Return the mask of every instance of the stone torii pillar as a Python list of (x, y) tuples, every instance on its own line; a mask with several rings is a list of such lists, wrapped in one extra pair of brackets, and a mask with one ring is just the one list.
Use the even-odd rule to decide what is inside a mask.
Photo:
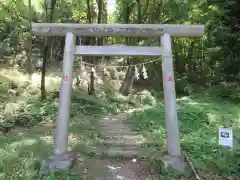
[[(181, 153), (180, 142), (179, 125), (177, 116), (175, 84), (174, 80), (173, 63), (171, 43), (171, 36), (178, 37), (196, 37), (204, 35), (204, 25), (189, 25), (167, 24), (72, 24), (50, 23), (33, 23), (32, 28), (35, 35), (48, 36), (66, 36), (63, 63), (63, 73), (61, 85), (56, 130), (56, 134), (54, 142), (53, 155), (51, 156), (47, 165), (51, 170), (58, 169), (64, 169), (71, 166), (71, 157), (68, 152), (68, 125), (71, 99), (72, 79), (72, 75), (74, 59), (74, 54), (85, 56), (91, 55), (92, 56), (162, 56), (163, 89), (164, 89), (165, 121), (165, 125), (167, 137), (167, 150), (168, 154), (163, 158), (166, 166), (170, 166), (179, 171), (184, 171), (185, 164)], [(97, 37), (110, 36), (147, 37), (161, 37), (161, 47), (156, 47), (136, 46), (132, 47), (124, 46), (76, 46), (75, 36), (93, 36)]]
[(76, 36), (71, 32), (66, 33), (64, 52), (62, 72), (62, 76), (61, 83), (59, 99), (58, 111), (56, 123), (56, 134), (54, 138), (53, 150), (53, 154), (49, 158), (48, 162), (44, 161), (43, 166), (44, 167), (42, 167), (44, 171), (48, 170), (53, 171), (57, 169), (64, 169), (71, 166), (73, 161), (73, 160), (71, 156), (67, 151), (68, 147), (68, 133), (70, 113), (71, 100), (72, 82), (72, 74), (74, 62), (74, 56), (76, 44)]
[(164, 50), (164, 52), (162, 56), (162, 73), (163, 81), (164, 97), (165, 119), (165, 123), (167, 139), (167, 147), (168, 155), (164, 156), (163, 159), (165, 163), (165, 167), (170, 166), (177, 170), (184, 173), (186, 164), (184, 163), (184, 159), (182, 155), (181, 156), (180, 139), (179, 126), (177, 114), (176, 101), (176, 95), (174, 78), (173, 63), (172, 51), (171, 44), (171, 36), (166, 33), (161, 36), (161, 44)]

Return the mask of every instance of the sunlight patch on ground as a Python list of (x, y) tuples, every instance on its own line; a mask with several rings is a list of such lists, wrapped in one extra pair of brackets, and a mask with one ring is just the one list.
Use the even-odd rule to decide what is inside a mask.
[(200, 102), (195, 101), (189, 97), (187, 96), (179, 98), (176, 100), (181, 102), (182, 101), (188, 104), (193, 105), (202, 105), (206, 106), (210, 104), (208, 103), (202, 103), (204, 102), (198, 103)]
[(186, 104), (195, 105), (208, 105), (208, 103), (204, 103), (194, 102), (190, 102)]
[[(29, 81), (27, 73), (26, 75), (22, 73), (17, 71), (13, 71), (9, 69), (2, 69), (4, 68), (0, 69), (0, 75), (9, 79), (10, 80), (16, 81), (22, 83), (20, 82), (24, 82)], [(50, 76), (46, 76), (45, 81), (46, 79), (46, 87), (50, 90), (51, 90), (57, 86), (61, 85), (60, 84), (61, 78), (59, 76), (49, 75)], [(32, 85), (37, 86), (39, 86), (41, 83), (41, 74), (39, 73), (33, 73), (32, 75), (32, 79), (31, 81)]]
[(69, 133), (69, 137), (68, 138), (69, 147), (71, 150), (71, 148), (76, 146), (79, 145), (85, 145), (83, 146), (89, 145), (93, 142), (92, 141), (91, 139), (86, 139), (85, 135), (83, 135), (76, 133)]
[(178, 98), (178, 100), (188, 101), (192, 101), (191, 100), (189, 96), (183, 96), (185, 97)]
[(146, 105), (140, 108), (135, 108), (129, 109), (126, 111), (125, 112), (130, 114), (134, 113), (138, 113), (143, 112), (146, 110), (153, 108), (152, 106)]
[(216, 123), (217, 122), (216, 118), (217, 118), (216, 114), (208, 113), (207, 114), (208, 118), (210, 123)]
[(23, 140), (11, 143), (9, 146), (10, 147), (14, 149), (14, 148), (18, 148), (20, 146), (29, 146), (34, 144), (38, 141), (35, 139), (25, 139)]
[[(10, 69), (0, 68), (0, 74), (2, 77), (0, 78), (7, 78), (3, 81), (7, 83), (10, 81), (14, 81), (20, 83), (18, 84), (22, 84), (25, 82), (29, 82), (29, 77), (28, 75), (18, 71), (14, 71)], [(51, 91), (58, 90), (60, 86), (61, 82), (61, 72), (56, 72), (48, 74), (47, 74), (45, 78), (46, 86), (47, 91)], [(34, 87), (38, 87), (38, 89), (40, 89), (41, 79), (41, 73), (33, 73), (31, 79), (31, 85)], [(87, 82), (88, 77), (86, 77), (83, 84), (82, 83), (81, 88), (86, 89), (88, 86), (88, 80)], [(76, 82), (76, 77), (73, 77), (73, 84), (77, 83)], [(100, 84), (103, 82), (99, 82), (99, 77), (96, 82), (96, 84)], [(75, 88), (74, 84), (73, 87), (74, 88)], [(97, 89), (97, 86), (96, 87)]]
[(53, 137), (51, 136), (42, 136), (44, 137), (40, 137), (40, 139), (49, 144), (52, 144), (53, 142)]
[(74, 133), (70, 132), (69, 134), (68, 141), (69, 146), (68, 147), (68, 151), (74, 151), (79, 148), (80, 148), (80, 151), (84, 150), (86, 147), (92, 144), (92, 142), (91, 138), (86, 138), (86, 134), (82, 133), (84, 134)]
[(68, 137), (69, 143), (69, 144), (74, 145), (78, 144), (80, 141), (79, 136), (73, 133), (70, 133)]
[[(31, 81), (29, 79), (29, 78), (28, 74), (25, 74), (17, 70), (15, 70), (4, 68), (0, 68), (0, 70), (1, 82), (5, 82), (6, 86), (11, 81), (18, 82), (19, 85), (23, 85), (25, 82), (31, 82), (32, 85), (28, 87), (33, 90), (34, 88), (34, 93), (37, 89), (38, 91), (40, 90), (41, 80), (41, 73), (33, 73), (31, 77)], [(59, 88), (61, 84), (61, 79), (62, 73), (58, 70), (49, 70), (49, 68), (45, 78), (45, 82), (46, 90), (48, 91), (52, 91), (59, 90)], [(87, 90), (88, 84), (88, 73), (86, 76), (82, 77), (82, 83), (80, 83), (80, 86), (76, 86), (77, 78), (77, 74), (74, 74), (73, 79), (73, 88), (82, 88), (83, 90)], [(103, 83), (99, 76), (95, 81), (96, 83), (95, 88), (97, 89), (101, 87)]]
[[(46, 86), (49, 90), (53, 90), (51, 89), (54, 88), (60, 85), (61, 79), (60, 77), (56, 76), (46, 76), (45, 81), (46, 79)], [(32, 84), (36, 86), (39, 86), (41, 83), (41, 74), (34, 73), (32, 76)], [(27, 78), (25, 75), (25, 80), (27, 80)]]

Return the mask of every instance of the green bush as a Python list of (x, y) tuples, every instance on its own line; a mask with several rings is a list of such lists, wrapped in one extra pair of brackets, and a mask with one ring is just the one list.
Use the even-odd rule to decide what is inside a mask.
[[(183, 98), (178, 100), (179, 107), (178, 112), (178, 116), (180, 127), (182, 149), (188, 153), (192, 160), (196, 168), (205, 172), (209, 172), (212, 174), (216, 174), (220, 176), (231, 176), (239, 171), (239, 144), (235, 143), (234, 149), (229, 149), (218, 146), (217, 137), (217, 131), (220, 126), (235, 127), (235, 135), (235, 139), (239, 139), (239, 135), (237, 136), (236, 132), (239, 132), (238, 128), (239, 126), (239, 118), (237, 118), (239, 113), (239, 106), (232, 102), (221, 100), (219, 102), (219, 98), (207, 98), (203, 96), (194, 96), (194, 98)], [(151, 109), (146, 110), (142, 112), (135, 113), (128, 121), (133, 129), (137, 131), (145, 137), (151, 140), (154, 139), (161, 145), (159, 152), (164, 149), (164, 139), (166, 138), (164, 122), (164, 108), (163, 104), (159, 104), (159, 105)]]
[[(39, 98), (38, 97), (36, 98), (26, 99), (26, 102), (22, 103), (23, 104), (13, 103), (7, 103), (5, 107), (5, 112), (3, 116), (2, 120), (0, 123), (0, 127), (3, 129), (16, 126), (29, 127), (35, 126), (37, 124), (42, 121), (47, 119), (54, 120), (56, 116), (57, 109), (55, 101), (46, 100), (45, 102), (41, 103)], [(16, 104), (16, 108), (12, 108), (14, 104), (15, 106)], [(10, 107), (10, 109), (7, 108)]]
[(232, 83), (222, 82), (215, 86), (210, 89), (206, 91), (208, 95), (217, 97), (221, 97), (222, 98), (231, 100), (235, 102), (239, 102), (240, 100), (240, 87), (238, 83)]
[(146, 90), (143, 91), (139, 92), (136, 92), (138, 93), (132, 95), (130, 101), (134, 104), (141, 107), (144, 106), (155, 106), (156, 104), (156, 100), (151, 93), (152, 92), (150, 92)]

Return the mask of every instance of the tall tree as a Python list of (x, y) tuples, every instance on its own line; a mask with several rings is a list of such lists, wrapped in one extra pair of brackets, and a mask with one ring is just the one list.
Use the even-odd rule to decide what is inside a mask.
[[(41, 99), (44, 100), (46, 96), (45, 78), (46, 74), (47, 62), (49, 55), (49, 48), (52, 42), (52, 37), (47, 37), (45, 38), (44, 49), (43, 60), (42, 67), (41, 84)], [(53, 21), (54, 9), (56, 4), (56, 0), (51, 0), (50, 2), (47, 0), (45, 0), (45, 4), (46, 18), (46, 22), (52, 23)]]
[[(94, 0), (87, 0), (87, 12), (88, 22), (94, 24), (95, 24), (102, 20), (102, 17), (101, 12), (98, 11), (98, 7), (99, 5), (101, 6), (100, 8), (102, 9), (102, 2), (100, 0), (97, 2)], [(95, 90), (95, 74), (92, 70), (89, 77), (90, 78), (90, 82), (88, 84), (88, 92), (89, 94), (93, 94)], [(94, 37), (89, 37), (89, 44), (94, 45), (97, 43), (97, 39)], [(96, 64), (96, 57), (89, 57), (88, 60), (91, 64)], [(96, 68), (94, 67), (93, 67), (91, 68)]]
[[(135, 67), (130, 64), (133, 62), (134, 63), (136, 62), (136, 58), (132, 58), (133, 61), (131, 63), (129, 58), (127, 58), (127, 60), (129, 67), (128, 67), (124, 81), (121, 86), (119, 92), (120, 90), (120, 93), (127, 96), (131, 92), (134, 80)], [(135, 2), (133, 2), (129, 4), (125, 3), (124, 8), (125, 8), (124, 19), (124, 23), (129, 24), (130, 20), (131, 14), (134, 8), (137, 8), (137, 14), (136, 23), (138, 24), (142, 23), (142, 16), (141, 9), (142, 9), (141, 5), (140, 0), (136, 0), (136, 4)], [(126, 44), (129, 45), (133, 45), (131, 44), (130, 43), (129, 38), (126, 38)], [(139, 39), (138, 38), (136, 42), (135, 40), (135, 43), (138, 42)], [(133, 43), (133, 39), (131, 42)]]
[(29, 20), (29, 27), (28, 42), (28, 48), (27, 52), (28, 52), (27, 56), (28, 68), (29, 79), (31, 80), (32, 72), (32, 58), (31, 60), (32, 56), (32, 35), (33, 37), (32, 28), (32, 9), (31, 0), (28, 0), (28, 6), (29, 16), (28, 14)]
[(28, 47), (27, 52), (28, 52), (27, 56), (28, 68), (28, 72), (29, 78), (31, 81), (32, 71), (32, 34), (33, 36), (32, 29), (32, 0), (28, 0), (28, 14), (29, 12), (28, 16), (29, 26), (28, 41), (27, 44), (28, 42)]

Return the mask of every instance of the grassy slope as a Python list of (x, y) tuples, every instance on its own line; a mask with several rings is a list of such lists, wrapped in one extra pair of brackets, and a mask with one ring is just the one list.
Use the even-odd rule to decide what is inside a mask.
[[(229, 176), (238, 172), (238, 162), (239, 156), (237, 150), (240, 147), (237, 141), (234, 150), (230, 150), (217, 146), (217, 131), (219, 126), (232, 126), (235, 130), (235, 135), (236, 139), (240, 139), (240, 134), (238, 130), (240, 121), (239, 111), (240, 107), (236, 104), (229, 102), (201, 96), (196, 96), (189, 98), (181, 98), (178, 102), (181, 108), (179, 110), (179, 117), (181, 128), (182, 144), (183, 150), (187, 151), (190, 155), (198, 169), (201, 169), (206, 174), (224, 175)], [(46, 156), (51, 150), (53, 134), (55, 128), (48, 127), (45, 123), (26, 131), (22, 129), (10, 133), (6, 136), (0, 136), (0, 179), (11, 179), (12, 176), (16, 179), (26, 179), (26, 176), (33, 176), (38, 179), (37, 175), (39, 167), (38, 160)], [(71, 114), (72, 118), (70, 125), (70, 147), (78, 152), (82, 151), (87, 143), (98, 136), (97, 123), (97, 119), (106, 114), (106, 107), (95, 98), (87, 98), (86, 94), (79, 92), (74, 92), (73, 97)], [(163, 104), (159, 104), (155, 108), (147, 110), (142, 113), (135, 114), (129, 121), (138, 132), (153, 131), (149, 137), (159, 141), (161, 145), (156, 149), (163, 150), (165, 145), (164, 117)], [(56, 100), (53, 93), (48, 100), (43, 103), (40, 102), (38, 96), (26, 96), (25, 111), (17, 115), (25, 122), (27, 120), (31, 121), (33, 126), (41, 122), (53, 123), (56, 117)], [(0, 90), (0, 103), (4, 105), (7, 101), (7, 84), (9, 79), (1, 77)]]
[[(30, 128), (30, 130), (22, 129), (17, 129), (12, 132), (8, 133), (7, 136), (0, 136), (0, 155), (1, 159), (0, 164), (0, 179), (10, 179), (10, 177), (18, 179), (26, 179), (26, 177), (33, 177), (30, 179), (39, 179), (38, 173), (39, 171), (39, 164), (40, 160), (46, 158), (52, 149), (52, 145), (55, 128), (49, 121), (42, 121), (43, 123), (34, 127)], [(71, 149), (75, 152), (83, 152), (86, 147), (91, 141), (99, 136), (97, 120), (96, 116), (100, 118), (101, 116), (106, 115), (100, 105), (95, 102), (93, 111), (88, 107), (94, 103), (85, 99), (78, 98), (74, 98), (73, 103), (72, 111), (71, 113), (73, 117), (70, 121), (69, 136), (69, 144)], [(49, 117), (55, 117), (54, 112), (48, 114)], [(50, 101), (47, 106), (51, 107)], [(72, 178), (77, 178), (77, 176)]]
[[(23, 111), (13, 114), (13, 119), (18, 120), (29, 127), (15, 127), (12, 132), (8, 133), (6, 136), (0, 135), (0, 180), (10, 179), (25, 180), (28, 176), (31, 180), (40, 178), (38, 174), (40, 166), (40, 159), (46, 158), (52, 149), (52, 144), (55, 128), (53, 125), (56, 118), (56, 107), (57, 101), (54, 97), (56, 93), (48, 94), (48, 99), (44, 102), (40, 102), (38, 95), (29, 95), (20, 99), (24, 104)], [(107, 114), (105, 105), (93, 97), (88, 96), (82, 92), (78, 91), (73, 93), (70, 124), (69, 133), (70, 131), (69, 140), (70, 148), (75, 152), (83, 152), (87, 144), (91, 143), (91, 141), (99, 136), (97, 120)], [(0, 88), (1, 105), (0, 112), (4, 111), (4, 105), (8, 102), (7, 91), (7, 85), (9, 81), (8, 79), (1, 79)], [(64, 172), (61, 178), (57, 177), (56, 179), (67, 179)], [(71, 179), (79, 179), (79, 176), (71, 176)]]
[[(227, 101), (219, 100), (208, 97), (198, 96), (187, 98), (178, 99), (179, 109), (179, 117), (183, 151), (187, 151), (201, 175), (215, 177), (213, 176), (230, 177), (237, 175), (240, 177), (240, 170), (238, 165), (240, 162), (239, 158), (240, 156), (239, 149), (240, 147), (238, 142), (240, 138), (240, 133), (239, 129), (240, 125), (240, 106)], [(133, 128), (138, 130), (142, 134), (147, 131), (151, 132), (151, 134), (148, 138), (154, 139), (160, 142), (162, 150), (166, 143), (164, 141), (165, 137), (164, 124), (164, 113), (163, 104), (158, 104), (158, 106), (152, 109), (147, 110), (142, 113), (137, 113), (133, 115), (129, 122)], [(223, 148), (218, 146), (218, 127), (224, 127), (222, 126), (233, 127), (235, 139), (235, 148), (231, 149)]]

